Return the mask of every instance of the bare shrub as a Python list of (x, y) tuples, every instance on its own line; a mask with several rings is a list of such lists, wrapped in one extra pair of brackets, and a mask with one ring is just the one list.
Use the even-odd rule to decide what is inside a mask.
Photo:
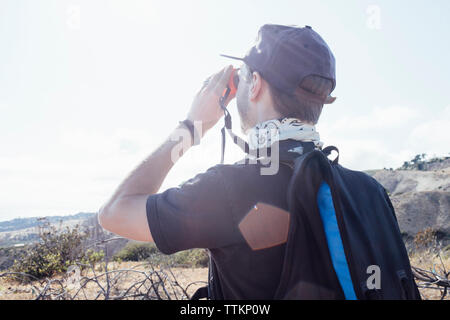
[(21, 253), (18, 259), (15, 260), (11, 268), (12, 272), (19, 274), (27, 274), (34, 278), (40, 279), (52, 276), (59, 273), (66, 272), (68, 267), (78, 262), (85, 264), (94, 264), (103, 259), (103, 253), (92, 250), (85, 250), (84, 243), (88, 235), (80, 229), (78, 225), (73, 228), (57, 228), (49, 223), (47, 219), (41, 219), (40, 224), (38, 227), (39, 242), (27, 246)]

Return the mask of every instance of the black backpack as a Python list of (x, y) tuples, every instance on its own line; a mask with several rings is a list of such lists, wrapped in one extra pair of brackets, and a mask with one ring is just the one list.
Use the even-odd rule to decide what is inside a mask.
[(393, 299), (420, 299), (420, 294), (414, 281), (407, 252), (401, 236), (394, 209), (386, 191), (375, 179), (362, 172), (350, 170), (338, 164), (339, 154), (333, 162), (326, 157), (334, 150), (340, 154), (336, 147), (330, 146), (322, 150), (313, 150), (305, 153), (291, 162), (293, 172), (288, 191), (288, 201), (291, 220), (280, 283), (273, 299), (348, 299), (352, 300)]
[[(290, 167), (293, 171), (288, 190), (288, 203), (291, 216), (289, 231), (280, 281), (273, 299), (336, 299), (361, 300), (384, 299), (420, 299), (420, 294), (414, 281), (407, 252), (401, 236), (394, 209), (386, 191), (376, 180), (363, 172), (350, 170), (338, 164), (339, 154), (333, 162), (327, 158), (332, 150), (339, 151), (336, 147), (330, 146), (322, 150), (316, 150), (311, 142), (287, 141), (280, 146), (280, 162)], [(214, 290), (214, 282), (209, 281), (209, 287), (200, 288), (191, 299), (209, 298)], [(300, 144), (303, 151), (302, 155), (288, 151)], [(210, 271), (217, 272), (210, 260)]]

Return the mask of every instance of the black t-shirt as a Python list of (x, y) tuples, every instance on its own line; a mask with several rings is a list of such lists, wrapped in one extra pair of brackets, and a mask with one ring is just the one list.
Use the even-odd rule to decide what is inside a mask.
[(288, 166), (281, 165), (276, 175), (261, 175), (261, 164), (235, 164), (233, 165), (217, 165), (187, 181), (179, 187), (169, 189), (162, 193), (149, 196), (147, 203), (147, 216), (151, 232), (156, 245), (161, 252), (168, 254), (192, 248), (208, 248), (212, 259), (212, 272), (214, 287), (213, 298), (234, 299), (272, 299), (279, 283), (284, 255), (288, 221), (287, 187), (292, 173)]

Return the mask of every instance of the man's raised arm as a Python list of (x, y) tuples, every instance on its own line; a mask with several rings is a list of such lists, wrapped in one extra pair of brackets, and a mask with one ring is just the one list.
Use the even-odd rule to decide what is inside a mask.
[[(165, 178), (177, 159), (192, 146), (191, 132), (181, 123), (163, 144), (149, 156), (134, 170), (128, 176), (119, 186), (112, 196), (99, 211), (98, 217), (100, 225), (107, 230), (124, 237), (139, 241), (153, 241), (147, 220), (146, 203), (148, 196), (157, 193)], [(221, 94), (225, 88), (231, 74), (232, 68), (228, 66), (210, 78), (196, 96), (187, 117), (193, 123), (201, 123), (200, 138), (212, 127), (216, 124), (223, 114), (218, 102)], [(228, 102), (234, 97), (229, 97)]]

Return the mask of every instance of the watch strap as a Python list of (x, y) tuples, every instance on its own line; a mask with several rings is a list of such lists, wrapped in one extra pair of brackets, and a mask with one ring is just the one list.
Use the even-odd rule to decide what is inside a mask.
[(184, 125), (188, 130), (190, 132), (193, 144), (194, 145), (199, 145), (200, 143), (200, 136), (197, 134), (196, 133), (195, 127), (192, 121), (188, 119), (184, 120), (179, 122), (179, 123)]

